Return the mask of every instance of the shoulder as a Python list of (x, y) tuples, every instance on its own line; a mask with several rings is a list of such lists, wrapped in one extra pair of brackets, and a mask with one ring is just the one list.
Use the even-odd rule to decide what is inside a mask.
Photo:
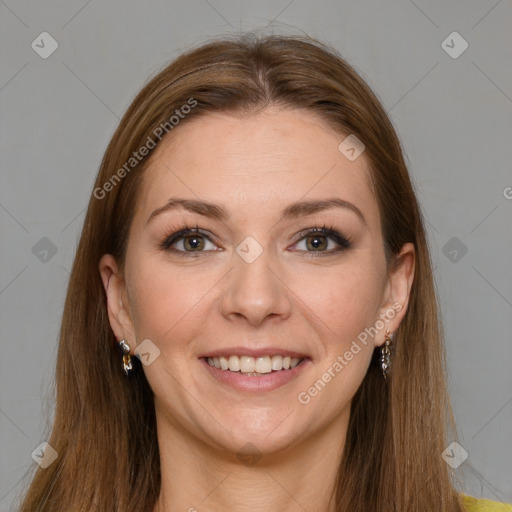
[(468, 512), (512, 512), (512, 504), (507, 504), (499, 502), (489, 500), (485, 499), (479, 499), (472, 496), (461, 494), (462, 501)]

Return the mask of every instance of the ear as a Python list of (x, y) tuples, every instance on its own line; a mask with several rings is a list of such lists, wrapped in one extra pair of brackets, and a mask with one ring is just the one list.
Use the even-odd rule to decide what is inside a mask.
[(415, 262), (415, 250), (413, 243), (405, 243), (400, 252), (395, 258), (395, 263), (391, 264), (391, 268), (388, 274), (383, 296), (383, 300), (378, 313), (378, 319), (382, 322), (375, 322), (378, 327), (384, 324), (375, 337), (374, 341), (376, 346), (381, 346), (385, 341), (385, 334), (388, 329), (391, 335), (397, 330), (407, 310), (410, 296), (410, 292), (414, 278)]
[(99, 265), (99, 269), (106, 295), (109, 321), (112, 329), (118, 341), (125, 340), (131, 347), (132, 354), (135, 347), (135, 336), (129, 302), (124, 279), (119, 270), (115, 257), (109, 254), (105, 254), (101, 259)]

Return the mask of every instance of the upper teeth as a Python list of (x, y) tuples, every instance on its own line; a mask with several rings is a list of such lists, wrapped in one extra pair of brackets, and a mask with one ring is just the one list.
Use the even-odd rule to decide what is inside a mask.
[(236, 372), (240, 371), (244, 373), (269, 373), (273, 370), (278, 371), (284, 369), (289, 369), (297, 366), (301, 359), (278, 355), (272, 357), (268, 356), (256, 357), (232, 355), (228, 357), (208, 357), (208, 362), (210, 365), (223, 370), (228, 370)]

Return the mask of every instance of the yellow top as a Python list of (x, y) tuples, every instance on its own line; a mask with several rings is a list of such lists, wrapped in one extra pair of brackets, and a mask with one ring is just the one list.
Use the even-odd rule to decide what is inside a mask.
[(462, 494), (463, 502), (466, 507), (468, 512), (512, 512), (512, 504), (507, 504), (489, 500), (485, 499), (478, 499), (472, 496)]

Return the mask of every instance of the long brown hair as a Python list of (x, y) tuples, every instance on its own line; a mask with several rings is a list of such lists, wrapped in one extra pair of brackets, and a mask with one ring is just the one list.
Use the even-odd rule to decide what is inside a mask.
[[(377, 349), (361, 386), (353, 398), (344, 454), (338, 471), (335, 495), (337, 510), (373, 512), (438, 511), (458, 512), (464, 509), (442, 456), (449, 428), (453, 440), (456, 429), (446, 387), (445, 355), (430, 258), (422, 216), (410, 179), (398, 137), (383, 107), (365, 82), (334, 49), (306, 36), (257, 36), (248, 34), (210, 41), (179, 56), (145, 85), (128, 109), (107, 148), (91, 196), (68, 287), (60, 335), (56, 372), (56, 410), (49, 442), (59, 456), (47, 469), (38, 468), (19, 511), (90, 512), (94, 510), (125, 512), (151, 512), (159, 495), (161, 480), (153, 395), (138, 359), (134, 358), (134, 375), (127, 379), (120, 369), (121, 356), (107, 317), (106, 297), (98, 269), (99, 260), (106, 252), (114, 255), (122, 265), (139, 185), (150, 155), (133, 157), (144, 146), (151, 147), (188, 120), (213, 112), (244, 112), (249, 114), (272, 104), (302, 110), (319, 115), (341, 134), (355, 134), (365, 145), (365, 155), (371, 167), (371, 178), (380, 211), (385, 248), (390, 266), (404, 243), (413, 242), (416, 252), (415, 274), (407, 312), (395, 336), (391, 376), (385, 384), (379, 369)], [(171, 121), (177, 109), (182, 115)]]

